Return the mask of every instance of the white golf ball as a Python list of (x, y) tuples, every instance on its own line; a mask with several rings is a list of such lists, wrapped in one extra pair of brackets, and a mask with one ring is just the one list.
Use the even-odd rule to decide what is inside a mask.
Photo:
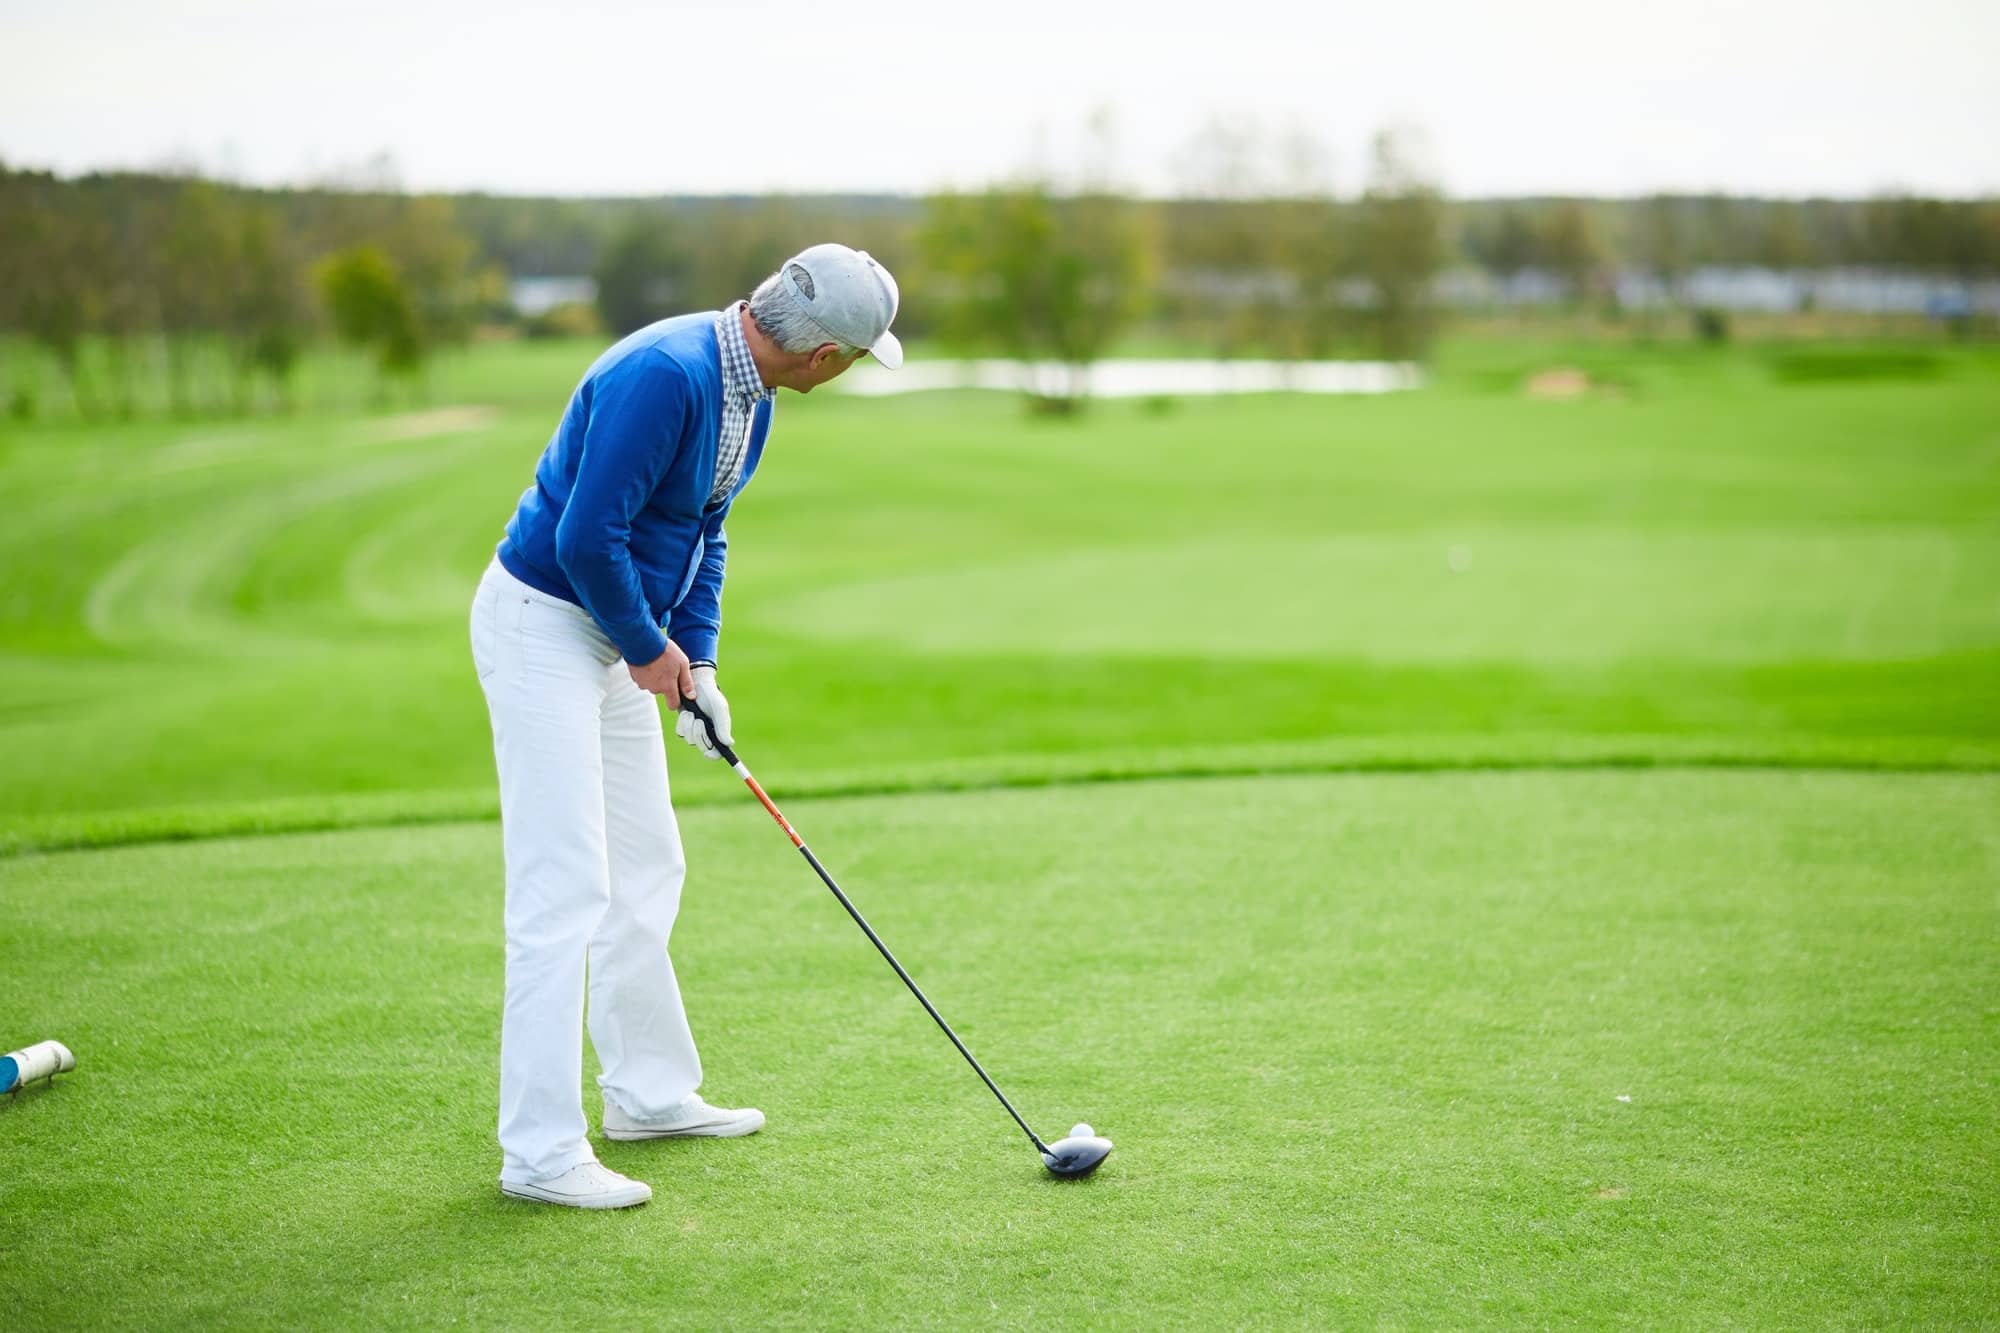
[(1094, 1129), (1088, 1123), (1078, 1123), (1071, 1128), (1070, 1137), (1077, 1138), (1094, 1136)]

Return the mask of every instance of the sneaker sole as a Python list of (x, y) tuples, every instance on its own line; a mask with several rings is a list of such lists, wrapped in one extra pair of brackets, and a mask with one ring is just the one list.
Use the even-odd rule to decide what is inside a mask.
[(756, 1119), (718, 1122), (668, 1129), (607, 1129), (603, 1131), (606, 1138), (615, 1141), (637, 1141), (666, 1138), (710, 1137), (721, 1138), (740, 1137), (752, 1134), (764, 1127), (765, 1121), (761, 1114)]
[(539, 1189), (536, 1185), (502, 1183), (500, 1187), (503, 1195), (520, 1199), (582, 1209), (607, 1210), (640, 1206), (650, 1201), (650, 1190), (643, 1194), (614, 1193), (588, 1196), (559, 1194)]

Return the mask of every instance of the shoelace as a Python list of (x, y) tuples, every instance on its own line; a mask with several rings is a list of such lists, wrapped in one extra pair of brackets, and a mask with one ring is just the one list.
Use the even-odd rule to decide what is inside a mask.
[(605, 1189), (619, 1187), (630, 1182), (599, 1163), (592, 1162), (582, 1164), (583, 1178), (579, 1183), (585, 1188), (594, 1189)]

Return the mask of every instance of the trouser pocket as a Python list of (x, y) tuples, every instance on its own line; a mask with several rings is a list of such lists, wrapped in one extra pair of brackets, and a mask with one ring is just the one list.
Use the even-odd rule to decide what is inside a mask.
[(471, 652), (478, 679), (484, 686), (497, 673), (501, 661), (501, 638), (512, 610), (512, 624), (518, 625), (519, 606), (506, 596), (507, 589), (490, 569), (477, 588), (472, 602), (469, 627)]

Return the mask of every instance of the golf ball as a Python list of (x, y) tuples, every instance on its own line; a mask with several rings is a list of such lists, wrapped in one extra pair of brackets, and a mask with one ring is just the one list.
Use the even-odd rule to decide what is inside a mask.
[(1091, 1137), (1095, 1135), (1093, 1129), (1088, 1123), (1078, 1123), (1071, 1128), (1070, 1137)]

